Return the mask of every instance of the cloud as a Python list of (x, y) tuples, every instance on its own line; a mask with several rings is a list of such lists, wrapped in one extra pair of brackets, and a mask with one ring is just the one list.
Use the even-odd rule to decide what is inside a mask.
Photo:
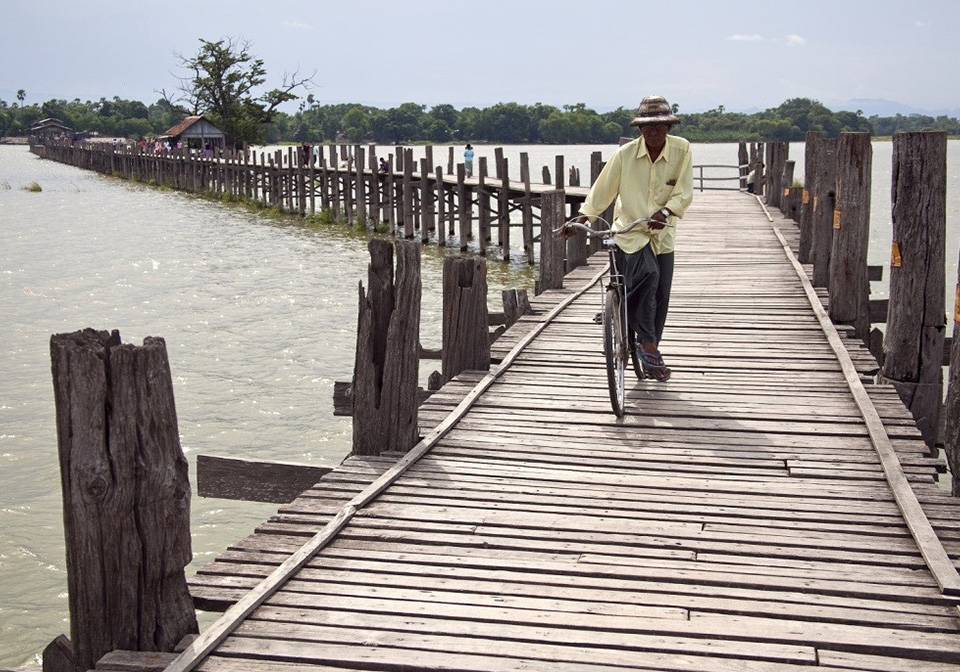
[(800, 46), (806, 44), (807, 40), (798, 35), (792, 34), (785, 37), (788, 46)]
[(288, 28), (303, 30), (313, 30), (312, 26), (306, 23), (297, 21), (284, 20), (283, 25)]
[(745, 42), (752, 42), (763, 41), (764, 39), (761, 35), (755, 34), (746, 35), (744, 34), (735, 34), (725, 38), (730, 41)]

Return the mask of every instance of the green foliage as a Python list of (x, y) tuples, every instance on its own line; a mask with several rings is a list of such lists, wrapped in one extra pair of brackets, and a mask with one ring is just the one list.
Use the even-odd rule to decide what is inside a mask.
[[(451, 143), (482, 142), (492, 143), (617, 144), (619, 137), (636, 137), (636, 129), (629, 126), (634, 110), (622, 107), (600, 114), (580, 103), (558, 107), (540, 104), (499, 103), (488, 108), (467, 107), (459, 110), (446, 103), (428, 109), (413, 102), (385, 109), (352, 103), (321, 105), (309, 94), (293, 115), (275, 110), (262, 117), (255, 101), (242, 104), (233, 128), (237, 138), (251, 142), (336, 142), (392, 144), (414, 142)], [(909, 131), (937, 130), (960, 136), (960, 121), (952, 117), (919, 115), (865, 118), (860, 112), (833, 112), (814, 99), (796, 98), (755, 114), (729, 112), (722, 106), (705, 112), (684, 114), (672, 132), (695, 142), (776, 141), (803, 141), (807, 131), (818, 131), (831, 138), (844, 131), (870, 132), (881, 137)], [(30, 125), (45, 117), (56, 117), (75, 130), (114, 136), (137, 138), (160, 134), (184, 118), (185, 111), (164, 97), (149, 105), (115, 97), (92, 102), (53, 100), (30, 105), (0, 101), (0, 135), (25, 135)], [(210, 113), (215, 124), (219, 119)]]
[(282, 86), (257, 94), (266, 81), (266, 71), (263, 59), (255, 58), (250, 52), (251, 43), (230, 37), (214, 41), (200, 39), (201, 46), (194, 57), (178, 56), (181, 68), (193, 74), (181, 79), (181, 89), (186, 103), (193, 114), (204, 114), (223, 131), (229, 144), (238, 146), (243, 143), (260, 144), (264, 139), (263, 125), (273, 121), (278, 106), (299, 97), (293, 92), (309, 83), (310, 78), (298, 78), (296, 73), (289, 77), (284, 75)]

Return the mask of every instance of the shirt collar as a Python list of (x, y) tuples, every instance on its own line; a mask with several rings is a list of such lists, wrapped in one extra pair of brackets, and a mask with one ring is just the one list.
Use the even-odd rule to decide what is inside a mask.
[[(639, 159), (646, 156), (649, 157), (649, 153), (646, 146), (644, 138), (642, 136), (639, 138), (637, 158)], [(667, 150), (671, 142), (671, 136), (667, 135), (665, 144), (660, 153), (657, 159), (654, 163), (661, 160), (669, 162), (667, 155)]]

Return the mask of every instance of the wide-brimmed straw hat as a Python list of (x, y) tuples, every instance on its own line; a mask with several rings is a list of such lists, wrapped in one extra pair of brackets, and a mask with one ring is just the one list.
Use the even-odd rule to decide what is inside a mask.
[(660, 96), (648, 96), (643, 99), (634, 118), (630, 123), (631, 126), (640, 126), (658, 124), (675, 124), (680, 123), (680, 119), (674, 115), (672, 109), (664, 97)]

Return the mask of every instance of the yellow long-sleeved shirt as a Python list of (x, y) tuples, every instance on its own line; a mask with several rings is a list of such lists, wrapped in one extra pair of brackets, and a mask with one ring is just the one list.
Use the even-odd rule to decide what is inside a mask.
[(689, 141), (676, 136), (667, 136), (665, 145), (656, 161), (652, 162), (642, 137), (621, 146), (608, 161), (579, 211), (592, 219), (603, 212), (616, 197), (613, 226), (615, 230), (624, 228), (637, 219), (650, 216), (664, 206), (674, 214), (668, 220), (673, 225), (654, 231), (640, 224), (628, 233), (616, 238), (617, 245), (625, 252), (632, 253), (641, 249), (649, 243), (656, 254), (670, 253), (674, 250), (676, 220), (681, 218), (692, 201), (692, 156)]

